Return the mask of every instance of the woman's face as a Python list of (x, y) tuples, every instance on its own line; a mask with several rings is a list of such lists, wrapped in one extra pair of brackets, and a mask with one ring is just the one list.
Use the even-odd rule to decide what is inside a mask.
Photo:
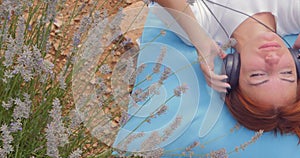
[(272, 32), (262, 32), (249, 40), (248, 43), (241, 47), (240, 51), (241, 61), (241, 65), (239, 82), (240, 88), (244, 94), (252, 100), (259, 105), (272, 108), (275, 108), (293, 103), (296, 99), (297, 85), (297, 77), (295, 64), (292, 56), (282, 40), (279, 36)]

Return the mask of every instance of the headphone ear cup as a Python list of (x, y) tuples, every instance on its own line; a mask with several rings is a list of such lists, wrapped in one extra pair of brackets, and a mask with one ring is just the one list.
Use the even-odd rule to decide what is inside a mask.
[(290, 48), (289, 50), (292, 55), (296, 66), (297, 74), (297, 78), (299, 81), (300, 77), (300, 51), (298, 49), (294, 49)]
[(228, 76), (228, 80), (227, 81), (230, 85), (232, 89), (235, 89), (238, 85), (240, 70), (240, 54), (237, 52), (233, 52), (235, 53), (229, 54), (223, 59), (223, 70), (222, 68), (223, 74), (224, 74)]

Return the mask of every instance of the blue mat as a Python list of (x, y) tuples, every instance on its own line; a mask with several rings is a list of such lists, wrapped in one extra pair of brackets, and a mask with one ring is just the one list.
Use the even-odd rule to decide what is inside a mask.
[[(146, 100), (138, 102), (138, 105), (129, 104), (128, 113), (131, 118), (119, 132), (113, 147), (133, 152), (146, 151), (147, 147), (153, 149), (163, 148), (164, 153), (163, 157), (188, 157), (192, 151), (194, 157), (204, 157), (214, 151), (226, 152), (230, 158), (242, 158), (246, 157), (261, 158), (271, 157), (274, 158), (300, 158), (300, 146), (297, 145), (299, 139), (294, 135), (279, 135), (275, 136), (273, 132), (265, 132), (253, 143), (253, 137), (256, 133), (238, 125), (227, 109), (218, 93), (217, 93), (207, 86), (203, 75), (198, 65), (196, 50), (192, 47), (187, 45), (172, 32), (168, 31), (167, 27), (154, 15), (149, 12), (143, 34), (140, 40), (140, 44), (141, 51), (138, 58), (138, 66), (145, 64), (146, 68), (137, 77), (134, 90), (142, 89), (146, 90), (159, 80), (166, 67), (170, 68), (174, 73), (164, 81), (162, 86), (158, 90), (160, 94), (154, 94)], [(153, 73), (153, 69), (162, 50), (166, 49), (166, 53), (161, 64), (160, 73)], [(174, 97), (174, 88), (184, 84), (188, 85), (188, 90), (179, 97)], [(160, 108), (164, 104), (168, 107), (166, 112), (160, 115), (154, 115), (156, 110)], [(296, 35), (284, 37), (291, 43), (295, 40)], [(216, 71), (220, 71), (221, 61), (216, 61)], [(198, 145), (190, 150), (185, 149), (190, 146), (197, 141)]]

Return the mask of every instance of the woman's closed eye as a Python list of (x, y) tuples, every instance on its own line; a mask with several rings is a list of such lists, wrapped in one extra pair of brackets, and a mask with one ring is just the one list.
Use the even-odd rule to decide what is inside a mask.
[(286, 81), (293, 83), (294, 81), (295, 83), (295, 76), (293, 72), (294, 71), (289, 70), (288, 71), (284, 71), (280, 72), (280, 76), (281, 74), (280, 79)]
[(249, 84), (253, 86), (257, 86), (265, 83), (269, 81), (267, 75), (267, 73), (263, 72), (254, 72), (250, 74), (249, 83)]
[(285, 74), (290, 75), (294, 73), (290, 70), (291, 71), (284, 71), (279, 73), (285, 75), (287, 75)]
[[(266, 75), (266, 73), (262, 72), (257, 72), (250, 74), (250, 78), (255, 77), (262, 77)], [(282, 75), (285, 76), (292, 76), (293, 75), (293, 71), (291, 70), (285, 70), (287, 71), (282, 71), (278, 73)]]

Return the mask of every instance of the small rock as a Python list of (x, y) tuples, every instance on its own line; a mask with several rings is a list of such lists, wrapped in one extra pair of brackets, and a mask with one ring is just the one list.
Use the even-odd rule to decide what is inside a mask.
[(58, 19), (55, 19), (54, 24), (57, 28), (60, 28), (62, 25), (62, 21)]
[(56, 52), (58, 50), (59, 44), (60, 43), (54, 43), (53, 45)]
[(82, 19), (79, 17), (78, 17), (74, 18), (75, 23), (76, 22), (78, 22)]
[(133, 0), (125, 0), (125, 3), (130, 4), (131, 4), (135, 1)]

